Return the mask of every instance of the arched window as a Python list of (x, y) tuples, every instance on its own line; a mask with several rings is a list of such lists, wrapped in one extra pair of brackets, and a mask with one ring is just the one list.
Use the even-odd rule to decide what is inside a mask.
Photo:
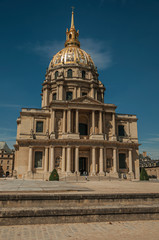
[(86, 73), (83, 69), (82, 74), (82, 79), (86, 79), (85, 78)]
[(72, 92), (68, 91), (70, 92), (66, 92), (66, 100), (72, 100)]
[(55, 79), (57, 79), (58, 75), (58, 71), (56, 71), (55, 74)]
[(71, 33), (69, 36), (70, 40), (72, 37)]
[(56, 100), (56, 93), (54, 93), (52, 98), (54, 99), (52, 100)]
[(69, 69), (67, 72), (67, 76), (68, 78), (72, 78), (72, 69)]

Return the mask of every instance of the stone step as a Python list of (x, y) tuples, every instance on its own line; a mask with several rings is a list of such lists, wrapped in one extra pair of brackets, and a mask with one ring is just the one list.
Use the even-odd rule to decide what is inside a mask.
[(143, 204), (146, 205), (150, 205), (159, 204), (159, 193), (133, 193), (125, 194), (121, 193), (115, 194), (82, 193), (76, 193), (78, 194), (72, 193), (13, 193), (7, 194), (9, 193), (3, 194), (1, 192), (0, 199), (0, 208), (5, 208), (36, 207), (46, 207), (44, 208), (51, 207), (71, 207), (100, 206), (117, 205), (121, 206), (130, 205), (128, 206), (135, 205), (139, 205)]
[[(90, 181), (108, 181), (117, 180), (117, 178), (113, 177), (105, 176), (87, 176), (87, 181), (85, 176), (61, 176), (59, 179), (59, 181), (77, 182)], [(118, 179), (120, 181), (123, 179)], [(124, 181), (126, 181), (125, 179)]]
[(0, 225), (14, 225), (37, 224), (68, 223), (87, 222), (112, 221), (145, 220), (155, 220), (159, 219), (159, 204), (154, 205), (144, 205), (120, 206), (116, 205), (87, 207), (51, 207), (47, 208), (43, 207), (35, 207), (25, 208), (27, 207), (19, 208), (0, 208)]

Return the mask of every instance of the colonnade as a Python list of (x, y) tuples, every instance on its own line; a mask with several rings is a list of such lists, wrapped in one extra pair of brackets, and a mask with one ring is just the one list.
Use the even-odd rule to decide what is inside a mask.
[[(78, 109), (74, 110), (70, 109), (66, 110), (64, 108), (63, 113), (63, 119), (62, 132), (63, 134), (68, 133), (72, 133), (72, 111), (75, 111), (75, 133), (78, 134), (79, 132), (79, 111)], [(101, 109), (99, 112), (99, 118), (98, 122), (99, 134), (102, 134), (103, 132), (102, 125), (103, 127), (103, 112)], [(54, 133), (55, 131), (55, 110), (52, 109), (50, 125), (51, 129), (51, 133)], [(91, 112), (92, 118), (92, 134), (95, 134), (95, 110), (92, 110), (92, 114)], [(115, 128), (115, 122), (113, 126), (114, 130)], [(115, 115), (114, 113), (113, 115)]]
[[(79, 155), (80, 147), (78, 146), (73, 147), (71, 146), (63, 146), (62, 149), (62, 158), (61, 169), (62, 173), (67, 173), (68, 175), (72, 173), (71, 164), (72, 158), (71, 154), (72, 152), (72, 148), (75, 148), (75, 157), (74, 161), (75, 165), (75, 172), (79, 174)], [(104, 162), (107, 158), (107, 148), (103, 147), (104, 146), (98, 147), (92, 146), (90, 150), (91, 150), (92, 161), (92, 169), (90, 173), (90, 175), (95, 175), (97, 174), (96, 169), (96, 149), (98, 148), (99, 150), (99, 165), (98, 167), (99, 171), (99, 175), (103, 175), (106, 170), (106, 165), (104, 170)], [(50, 146), (52, 147), (45, 147), (44, 157), (44, 161), (43, 166), (44, 172), (51, 172), (55, 167), (55, 146)], [(114, 174), (118, 173), (118, 150), (115, 146), (113, 149), (113, 172)], [(28, 172), (32, 172), (33, 168), (33, 156), (34, 150), (33, 152), (33, 147), (29, 147), (28, 171)], [(129, 167), (129, 173), (133, 173), (133, 164), (132, 153), (132, 149), (128, 149)]]

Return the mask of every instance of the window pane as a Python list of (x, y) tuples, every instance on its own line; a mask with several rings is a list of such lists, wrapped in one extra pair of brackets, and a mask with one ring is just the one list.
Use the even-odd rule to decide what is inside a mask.
[(36, 124), (36, 132), (43, 132), (43, 122), (41, 121), (37, 121)]
[(37, 168), (43, 167), (42, 166), (42, 152), (35, 152), (35, 160), (34, 167)]
[(118, 135), (121, 136), (125, 136), (124, 126), (123, 125), (119, 125), (118, 128)]
[(66, 92), (66, 100), (71, 100), (72, 98), (72, 92)]

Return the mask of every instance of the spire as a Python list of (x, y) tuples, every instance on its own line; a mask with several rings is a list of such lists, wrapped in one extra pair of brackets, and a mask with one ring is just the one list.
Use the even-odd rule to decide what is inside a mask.
[(80, 43), (78, 39), (79, 33), (79, 31), (76, 31), (74, 23), (74, 7), (72, 7), (72, 11), (71, 24), (71, 26), (69, 32), (67, 28), (66, 32), (66, 36), (65, 47), (69, 46), (73, 46), (80, 47)]
[(74, 28), (75, 30), (74, 21), (74, 7), (72, 7), (72, 12), (71, 25), (71, 29)]

